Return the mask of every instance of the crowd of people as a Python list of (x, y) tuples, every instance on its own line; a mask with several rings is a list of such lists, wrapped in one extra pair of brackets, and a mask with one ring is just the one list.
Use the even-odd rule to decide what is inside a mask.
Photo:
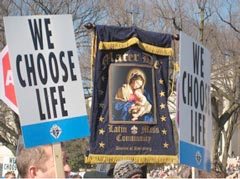
[[(22, 143), (18, 148), (17, 157), (17, 167), (20, 179), (21, 178), (57, 178), (57, 174), (55, 169), (55, 165), (52, 145), (46, 145), (35, 147), (25, 149)], [(100, 172), (86, 172), (83, 177), (77, 175), (72, 177), (75, 178), (131, 178), (146, 178), (143, 171), (139, 165), (130, 160), (122, 160), (117, 162), (113, 170), (112, 176), (105, 175)], [(61, 148), (63, 159), (63, 169), (66, 179), (70, 176), (71, 169), (66, 159), (66, 155), (64, 151), (64, 147), (62, 145)], [(13, 172), (9, 172), (5, 174), (5, 178), (17, 178)]]
[(178, 166), (173, 164), (171, 165), (167, 165), (161, 168), (154, 169), (150, 171), (147, 178), (153, 179), (157, 178), (161, 178), (172, 177), (177, 178), (179, 176), (178, 167)]
[(229, 160), (226, 170), (228, 176), (226, 177), (230, 179), (233, 178), (240, 178), (240, 159), (238, 155), (237, 157), (229, 158)]
[[(30, 148), (26, 149), (23, 145), (20, 145), (18, 149), (17, 158), (17, 165), (18, 173), (20, 178), (56, 178), (57, 174), (56, 174), (54, 158), (52, 145), (47, 145)], [(146, 169), (146, 165), (141, 165), (134, 162), (130, 160), (119, 160), (114, 166), (110, 172), (106, 173), (95, 171), (87, 172), (82, 176), (79, 175), (71, 176), (71, 178), (148, 178), (152, 179), (159, 178), (189, 178), (191, 172), (189, 169), (185, 170), (189, 174), (183, 175), (179, 173), (179, 166), (174, 164), (169, 165), (150, 170), (148, 173)], [(226, 170), (227, 178), (239, 178), (240, 174), (240, 160), (238, 156), (234, 159), (229, 160)], [(66, 159), (67, 158), (62, 145), (61, 147), (63, 159), (63, 169), (65, 176), (65, 178), (69, 178), (70, 176), (71, 169)], [(7, 172), (4, 178), (12, 179), (16, 177), (15, 173), (11, 172)]]

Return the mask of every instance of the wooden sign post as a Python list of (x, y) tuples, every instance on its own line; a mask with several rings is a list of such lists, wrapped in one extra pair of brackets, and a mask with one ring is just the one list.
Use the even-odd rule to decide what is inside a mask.
[(64, 168), (63, 161), (63, 157), (62, 152), (61, 143), (55, 143), (57, 144), (52, 144), (54, 163), (55, 165), (56, 178), (65, 178), (65, 174), (63, 168)]

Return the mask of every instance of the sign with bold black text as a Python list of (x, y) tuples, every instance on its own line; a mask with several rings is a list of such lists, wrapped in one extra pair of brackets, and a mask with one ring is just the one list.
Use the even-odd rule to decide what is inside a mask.
[(180, 77), (178, 91), (178, 115), (179, 119), (178, 119), (180, 126), (180, 163), (188, 165), (205, 170), (210, 171), (211, 167), (210, 155), (211, 151), (211, 141), (212, 119), (211, 112), (210, 83), (211, 63), (211, 59), (209, 51), (202, 45), (189, 37), (185, 34), (181, 32), (180, 37), (181, 37), (180, 44)]
[(72, 18), (71, 15), (47, 15), (45, 16), (33, 16), (11, 17), (5, 17), (4, 21), (7, 40), (16, 93), (25, 147), (31, 147), (45, 144), (56, 143), (77, 138), (89, 136), (88, 122), (82, 85), (78, 58), (73, 30)]

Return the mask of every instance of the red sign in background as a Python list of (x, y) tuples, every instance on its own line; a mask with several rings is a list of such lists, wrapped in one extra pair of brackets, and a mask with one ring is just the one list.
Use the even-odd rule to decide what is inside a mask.
[[(13, 82), (11, 68), (10, 64), (9, 55), (7, 52), (3, 57), (2, 59), (3, 73), (4, 88), (4, 92), (7, 99), (9, 99), (16, 107), (17, 105), (16, 97), (15, 93), (15, 90)], [(9, 83), (10, 82), (12, 83)]]
[(14, 111), (18, 114), (18, 109), (16, 96), (14, 83), (13, 80), (12, 72), (9, 55), (7, 46), (1, 51), (0, 55), (1, 59), (0, 57), (0, 97), (3, 101), (5, 103)]

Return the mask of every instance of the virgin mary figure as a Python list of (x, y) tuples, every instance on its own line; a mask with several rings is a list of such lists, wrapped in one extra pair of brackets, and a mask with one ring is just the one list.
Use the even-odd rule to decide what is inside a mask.
[[(122, 84), (122, 86), (118, 89), (113, 103), (114, 108), (113, 106), (114, 111), (113, 116), (112, 115), (114, 121), (118, 120), (125, 121), (142, 121), (151, 122), (153, 121), (152, 108), (152, 100), (150, 96), (146, 90), (145, 89), (146, 81), (147, 81), (145, 73), (139, 68), (132, 68), (128, 73), (126, 79), (126, 83)], [(141, 92), (144, 99), (144, 101), (138, 96), (136, 91)], [(142, 101), (141, 103), (138, 101)]]

